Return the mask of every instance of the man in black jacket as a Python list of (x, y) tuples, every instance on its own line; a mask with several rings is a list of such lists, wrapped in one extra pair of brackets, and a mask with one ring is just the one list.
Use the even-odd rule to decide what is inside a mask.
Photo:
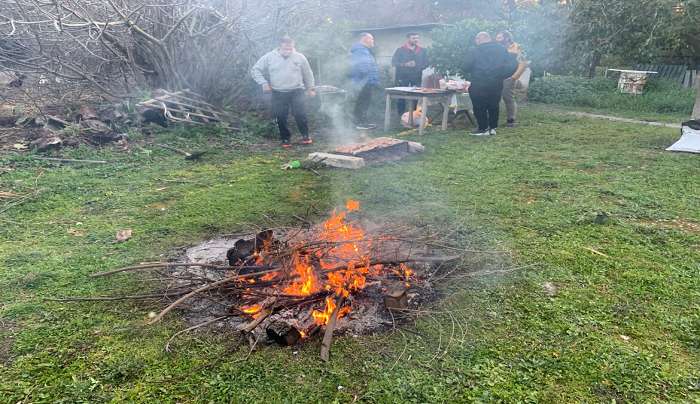
[[(395, 51), (392, 60), (392, 65), (396, 68), (395, 81), (395, 85), (399, 87), (420, 87), (422, 80), (422, 71), (429, 66), (429, 61), (426, 49), (419, 46), (419, 42), (420, 36), (416, 33), (409, 33), (407, 36), (407, 42)], [(398, 111), (400, 117), (406, 110), (406, 101), (402, 99), (398, 101)]]
[(517, 61), (515, 57), (507, 52), (505, 48), (499, 44), (492, 41), (490, 35), (485, 32), (480, 32), (475, 39), (477, 46), (469, 55), (465, 67), (465, 71), (470, 73), (471, 83), (469, 90), (470, 97), (474, 108), (474, 112), (478, 125), (478, 130), (473, 135), (482, 136), (495, 135), (498, 125), (500, 101), (503, 89), (503, 81), (517, 70)]

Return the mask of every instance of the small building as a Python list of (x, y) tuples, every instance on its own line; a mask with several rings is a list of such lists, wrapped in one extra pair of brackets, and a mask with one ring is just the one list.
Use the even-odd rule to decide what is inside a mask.
[(396, 49), (405, 43), (407, 34), (414, 32), (419, 34), (421, 38), (420, 42), (420, 46), (428, 48), (432, 45), (432, 31), (436, 28), (446, 26), (449, 24), (437, 23), (426, 23), (422, 24), (402, 25), (370, 28), (352, 29), (351, 34), (358, 35), (363, 32), (370, 32), (375, 38), (375, 55), (377, 62), (380, 66), (387, 66), (391, 65), (392, 57)]

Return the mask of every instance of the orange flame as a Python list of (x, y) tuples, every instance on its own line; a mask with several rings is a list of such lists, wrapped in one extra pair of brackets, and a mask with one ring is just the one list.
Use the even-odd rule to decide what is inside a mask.
[(321, 290), (320, 283), (313, 267), (308, 261), (308, 257), (299, 255), (296, 251), (293, 258), (294, 271), (298, 278), (297, 280), (284, 289), (284, 293), (292, 295), (305, 296), (309, 296)]
[(250, 315), (254, 315), (259, 313), (262, 309), (262, 305), (256, 304), (254, 305), (247, 306), (243, 306), (239, 309), (244, 313)]
[(349, 212), (359, 210), (360, 206), (360, 205), (359, 201), (352, 200), (348, 200), (346, 203), (346, 210)]
[[(282, 290), (285, 294), (297, 296), (311, 296), (323, 290), (330, 292), (335, 296), (326, 297), (324, 310), (313, 310), (311, 314), (317, 325), (326, 325), (337, 304), (336, 300), (348, 297), (353, 293), (365, 288), (367, 284), (367, 276), (380, 274), (385, 268), (381, 265), (371, 265), (370, 254), (371, 243), (366, 238), (365, 232), (357, 225), (346, 221), (348, 213), (359, 210), (360, 202), (353, 200), (348, 200), (343, 209), (334, 212), (323, 224), (317, 239), (323, 244), (327, 244), (328, 248), (318, 249), (314, 256), (305, 255), (299, 250), (295, 250), (292, 256), (292, 275), (295, 280)], [(347, 315), (352, 309), (348, 305), (341, 308), (338, 313), (339, 317)], [(267, 276), (261, 280), (268, 280)]]
[[(312, 317), (314, 318), (316, 325), (326, 325), (330, 319), (333, 312), (335, 310), (336, 304), (335, 300), (331, 297), (326, 297), (325, 302), (325, 307), (324, 311), (314, 310), (312, 313)], [(344, 306), (338, 311), (337, 318), (341, 318), (348, 314), (352, 309), (348, 306)]]
[(262, 265), (264, 262), (265, 256), (269, 253), (271, 249), (272, 244), (271, 246), (272, 241), (269, 239), (265, 239), (264, 241), (263, 239), (263, 244), (262, 248), (259, 252), (255, 252), (254, 254), (255, 260), (256, 265)]

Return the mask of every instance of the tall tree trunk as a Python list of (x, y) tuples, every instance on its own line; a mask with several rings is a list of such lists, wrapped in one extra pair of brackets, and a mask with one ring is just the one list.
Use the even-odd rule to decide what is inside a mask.
[(699, 71), (696, 76), (695, 84), (696, 90), (696, 94), (695, 103), (692, 115), (692, 119), (696, 119), (700, 120), (700, 71)]

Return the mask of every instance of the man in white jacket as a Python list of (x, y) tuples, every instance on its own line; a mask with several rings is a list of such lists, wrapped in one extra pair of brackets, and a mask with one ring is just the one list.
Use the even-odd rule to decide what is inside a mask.
[(290, 139), (291, 135), (287, 123), (290, 107), (302, 137), (302, 144), (311, 144), (306, 112), (305, 99), (307, 95), (312, 97), (316, 95), (314, 90), (315, 84), (314, 76), (308, 61), (304, 55), (295, 51), (293, 39), (284, 36), (280, 41), (279, 47), (260, 58), (253, 67), (251, 73), (253, 78), (262, 88), (263, 92), (272, 94), (272, 112), (277, 121), (282, 142), (282, 147), (287, 148), (291, 147)]

